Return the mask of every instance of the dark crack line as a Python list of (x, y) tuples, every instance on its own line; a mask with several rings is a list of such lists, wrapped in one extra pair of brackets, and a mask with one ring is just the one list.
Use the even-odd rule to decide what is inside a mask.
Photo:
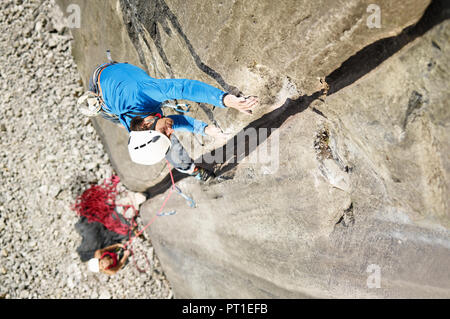
[(153, 0), (150, 6), (147, 1), (131, 0), (121, 0), (120, 2), (125, 24), (130, 37), (139, 54), (141, 62), (146, 60), (143, 55), (143, 51), (138, 39), (139, 35), (143, 38), (147, 47), (151, 52), (151, 47), (145, 39), (144, 29), (146, 30), (154, 42), (159, 54), (166, 65), (168, 71), (172, 78), (174, 75), (170, 63), (162, 46), (161, 36), (157, 27), (158, 23), (168, 35), (171, 36), (171, 30), (168, 24), (170, 23), (176, 31), (178, 35), (182, 38), (192, 57), (195, 63), (199, 69), (217, 82), (225, 91), (230, 92), (236, 88), (227, 83), (219, 73), (203, 62), (195, 50), (191, 42), (184, 32), (175, 14), (170, 9), (164, 0)]

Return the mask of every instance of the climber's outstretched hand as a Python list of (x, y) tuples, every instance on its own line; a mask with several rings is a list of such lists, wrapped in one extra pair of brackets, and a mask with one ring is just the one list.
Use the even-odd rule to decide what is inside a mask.
[(224, 105), (227, 107), (234, 108), (246, 114), (252, 114), (252, 109), (256, 106), (258, 105), (259, 101), (257, 97), (256, 96), (240, 97), (235, 96), (231, 94), (227, 94), (224, 99)]

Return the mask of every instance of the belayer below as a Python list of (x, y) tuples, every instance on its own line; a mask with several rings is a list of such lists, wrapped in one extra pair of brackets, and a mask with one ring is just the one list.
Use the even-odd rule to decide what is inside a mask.
[(117, 273), (125, 264), (130, 254), (130, 250), (127, 250), (124, 245), (119, 243), (119, 244), (112, 245), (102, 249), (96, 251), (93, 258), (88, 261), (88, 269), (93, 272), (97, 272), (101, 271), (106, 274), (113, 275)]
[(205, 181), (214, 176), (213, 172), (196, 165), (174, 134), (174, 131), (185, 131), (213, 137), (226, 137), (219, 128), (185, 115), (174, 115), (164, 116), (162, 109), (164, 101), (180, 99), (209, 104), (222, 108), (228, 107), (236, 109), (247, 114), (251, 114), (258, 101), (257, 97), (237, 97), (200, 81), (185, 79), (156, 79), (149, 76), (145, 71), (138, 67), (127, 63), (110, 62), (101, 65), (95, 69), (90, 81), (89, 90), (79, 98), (78, 104), (82, 113), (89, 116), (100, 115), (114, 122), (122, 124), (130, 134), (128, 149), (132, 161), (144, 165), (152, 165), (166, 158), (171, 165), (180, 172), (194, 176), (198, 179)]

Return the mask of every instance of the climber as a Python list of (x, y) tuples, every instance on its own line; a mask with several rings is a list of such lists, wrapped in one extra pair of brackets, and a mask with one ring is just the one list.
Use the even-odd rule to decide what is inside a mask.
[[(125, 264), (130, 254), (130, 250), (126, 249), (123, 244), (118, 243), (105, 248), (96, 250), (93, 258), (88, 261), (88, 269), (93, 272), (97, 272), (101, 271), (109, 275), (113, 275), (117, 273)], [(119, 256), (123, 255), (122, 256), (119, 261)]]
[[(176, 169), (181, 172), (195, 176), (199, 179), (204, 180), (214, 176), (212, 172), (195, 165), (172, 132), (177, 130), (212, 136), (216, 138), (226, 137), (218, 127), (210, 125), (185, 115), (171, 115), (164, 117), (161, 107), (164, 101), (182, 99), (211, 104), (221, 108), (230, 107), (247, 114), (252, 114), (252, 110), (258, 103), (258, 99), (254, 97), (237, 97), (200, 81), (184, 79), (156, 79), (151, 77), (143, 70), (136, 66), (126, 63), (109, 62), (99, 66), (94, 72), (90, 82), (90, 90), (81, 96), (78, 101), (82, 113), (89, 116), (94, 116), (98, 114), (117, 123), (121, 123), (130, 134), (130, 144), (136, 135), (143, 136), (140, 132), (151, 124), (155, 124), (152, 138), (159, 139), (160, 143), (164, 142), (170, 146), (159, 153), (170, 150), (166, 157)], [(153, 164), (165, 157), (160, 154), (145, 164), (149, 165)], [(133, 160), (133, 155), (129, 153)]]
[[(173, 132), (177, 129), (176, 124), (182, 129), (193, 132), (193, 133), (218, 137), (222, 135), (221, 131), (214, 126), (210, 126), (200, 121), (194, 119), (188, 116), (182, 116), (178, 115), (174, 116), (163, 117), (159, 114), (150, 114), (144, 118), (137, 116), (132, 119), (130, 123), (130, 136), (128, 146), (130, 157), (133, 162), (144, 165), (152, 165), (158, 162), (164, 158), (174, 167), (180, 172), (194, 176), (198, 179), (205, 181), (212, 177), (215, 177), (214, 173), (202, 167), (197, 166), (188, 154)], [(181, 117), (178, 121), (174, 121), (173, 117)]]

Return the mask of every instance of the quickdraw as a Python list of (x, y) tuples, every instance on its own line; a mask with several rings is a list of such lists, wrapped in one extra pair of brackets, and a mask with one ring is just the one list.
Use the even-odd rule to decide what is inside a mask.
[(158, 214), (156, 215), (161, 217), (164, 216), (168, 216), (176, 214), (176, 211), (171, 211), (169, 212), (156, 213)]
[(194, 208), (196, 207), (196, 204), (194, 200), (188, 196), (184, 194), (178, 186), (175, 186), (175, 189), (179, 195), (181, 195), (187, 202), (189, 207)]
[[(190, 112), (190, 105), (188, 104), (174, 104), (169, 102), (161, 105), (161, 107), (166, 107), (171, 108), (178, 112), (182, 113), (186, 113)], [(183, 109), (184, 106), (187, 109)]]
[[(188, 196), (184, 194), (178, 186), (174, 186), (177, 193), (185, 199), (189, 207), (194, 208), (196, 207), (196, 204), (194, 200)], [(177, 214), (175, 210), (172, 211), (166, 212), (161, 212), (156, 215), (161, 217), (165, 216), (169, 216)]]

